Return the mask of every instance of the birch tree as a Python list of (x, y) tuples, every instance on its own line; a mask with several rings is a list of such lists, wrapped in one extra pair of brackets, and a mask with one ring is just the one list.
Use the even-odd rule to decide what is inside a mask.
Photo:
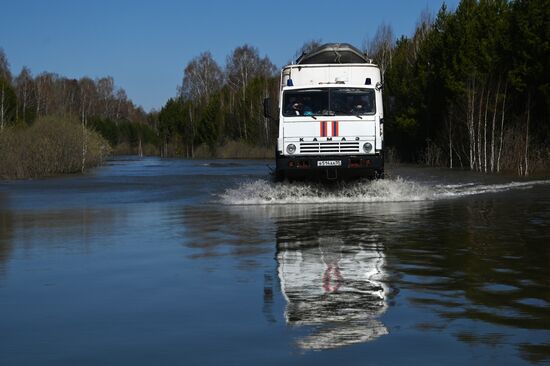
[(189, 62), (184, 71), (184, 76), (180, 90), (180, 94), (185, 98), (199, 102), (203, 102), (216, 91), (222, 88), (224, 76), (221, 69), (213, 58), (210, 52), (205, 52)]
[(0, 131), (4, 129), (5, 124), (7, 123), (8, 107), (8, 95), (12, 78), (7, 57), (4, 52), (2, 48), (0, 48)]
[[(241, 138), (248, 139), (248, 120), (262, 118), (253, 114), (254, 107), (257, 103), (261, 103), (262, 95), (257, 95), (254, 101), (247, 96), (247, 91), (251, 81), (259, 79), (263, 80), (264, 85), (266, 81), (275, 71), (275, 67), (267, 57), (261, 58), (257, 48), (248, 45), (244, 45), (235, 49), (227, 58), (226, 67), (226, 80), (233, 93), (239, 94), (241, 112), (246, 112), (245, 114), (237, 115), (237, 124), (244, 126), (238, 130), (242, 131)], [(264, 122), (264, 130), (267, 128)]]
[(107, 77), (99, 78), (96, 82), (99, 101), (99, 114), (104, 118), (113, 118), (112, 106), (114, 87), (114, 80), (111, 76)]
[(87, 126), (88, 122), (88, 118), (91, 111), (93, 101), (97, 93), (95, 84), (93, 80), (89, 78), (83, 78), (79, 80), (80, 114), (81, 123), (82, 127), (82, 151), (81, 168), (82, 172), (84, 172), (86, 161), (86, 157), (88, 146)]
[(205, 52), (200, 55), (189, 62), (184, 70), (184, 75), (181, 87), (179, 88), (181, 98), (192, 103), (188, 111), (190, 131), (189, 138), (191, 142), (191, 156), (194, 156), (194, 142), (197, 132), (198, 115), (201, 107), (206, 105), (211, 95), (222, 88), (224, 79), (223, 73), (221, 69), (213, 58), (210, 52)]
[(29, 68), (24, 66), (18, 76), (15, 79), (15, 83), (16, 91), (18, 99), (20, 112), (23, 120), (28, 122), (27, 115), (28, 109), (32, 108), (32, 98), (34, 87), (34, 83), (31, 72)]
[(395, 45), (395, 36), (392, 27), (385, 23), (379, 25), (373, 38), (365, 42), (365, 50), (368, 55), (373, 58), (380, 68), (382, 79), (383, 80), (386, 71), (391, 64)]

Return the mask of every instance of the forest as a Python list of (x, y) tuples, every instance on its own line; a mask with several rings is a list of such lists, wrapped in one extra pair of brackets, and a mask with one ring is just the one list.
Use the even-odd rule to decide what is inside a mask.
[[(427, 11), (420, 14), (414, 34), (396, 39), (390, 26), (382, 23), (373, 37), (364, 41), (363, 49), (381, 68), (384, 76), (386, 157), (391, 161), (419, 163), (488, 172), (508, 171), (522, 176), (549, 169), (550, 160), (550, 2), (543, 0), (462, 0), (455, 11), (449, 11), (445, 4), (434, 17)], [(264, 97), (277, 98), (278, 75), (274, 75), (275, 68), (267, 58), (260, 58), (256, 48), (246, 45), (235, 49), (228, 57), (223, 71), (207, 51), (190, 62), (185, 69), (182, 85), (178, 95), (166, 103), (157, 118), (165, 155), (171, 151), (193, 158), (197, 146), (208, 146), (213, 152), (229, 140), (274, 147), (275, 125), (264, 118), (261, 112), (261, 103)], [(295, 56), (307, 51), (320, 44), (320, 39), (305, 43)]]
[[(506, 172), (524, 176), (548, 171), (550, 163), (550, 4), (547, 0), (462, 0), (454, 11), (444, 6), (434, 15), (427, 10), (420, 15), (413, 35), (396, 37), (390, 25), (381, 23), (373, 37), (366, 37), (361, 47), (382, 69), (384, 82), (386, 159), (392, 162), (416, 163), (487, 172)], [(23, 68), (16, 77), (11, 74), (6, 55), (0, 50), (0, 130), (30, 128), (37, 121), (49, 116), (69, 118), (107, 141), (114, 153), (133, 153), (192, 158), (209, 157), (231, 157), (244, 158), (273, 156), (278, 124), (263, 117), (262, 100), (268, 96), (277, 103), (279, 78), (278, 69), (267, 56), (262, 57), (256, 47), (245, 44), (234, 49), (227, 57), (223, 66), (217, 63), (210, 52), (206, 51), (195, 57), (184, 67), (180, 87), (159, 111), (146, 112), (129, 100), (122, 88), (116, 88), (112, 77), (71, 79), (45, 72), (33, 77), (29, 69)], [(310, 40), (294, 53), (294, 58), (321, 44), (322, 40)]]
[(386, 66), (385, 80), (389, 109), (386, 136), (391, 147), (401, 159), (441, 166), (458, 167), (484, 172), (508, 171), (523, 175), (549, 168), (550, 114), (550, 2), (543, 0), (462, 0), (454, 12), (449, 12), (444, 5), (433, 20), (426, 14), (420, 17), (415, 33), (410, 37), (402, 37), (385, 47), (385, 42), (374, 50), (380, 64)]
[(17, 76), (12, 75), (6, 54), (0, 48), (0, 131), (7, 127), (22, 127), (30, 126), (39, 119), (47, 116), (68, 117), (75, 117), (83, 124), (92, 129), (96, 130), (108, 139), (114, 146), (125, 143), (135, 145), (143, 135), (147, 142), (156, 144), (158, 139), (149, 137), (151, 133), (156, 136), (149, 114), (129, 100), (124, 89), (116, 87), (113, 78), (109, 76), (95, 79), (84, 77), (78, 79), (70, 79), (51, 72), (43, 72), (33, 77), (30, 68), (24, 67)]

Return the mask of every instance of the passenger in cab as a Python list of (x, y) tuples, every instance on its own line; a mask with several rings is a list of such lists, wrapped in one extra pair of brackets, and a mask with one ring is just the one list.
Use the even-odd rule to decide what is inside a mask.
[(368, 97), (364, 97), (356, 96), (353, 101), (352, 105), (350, 109), (350, 113), (355, 115), (359, 115), (363, 114), (372, 113), (372, 107)]

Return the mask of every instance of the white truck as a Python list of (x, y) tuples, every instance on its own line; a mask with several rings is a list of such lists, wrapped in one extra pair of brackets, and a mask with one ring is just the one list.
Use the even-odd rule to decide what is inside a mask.
[[(279, 106), (278, 110), (279, 132), (277, 142), (275, 175), (277, 180), (294, 179), (338, 180), (360, 178), (384, 178), (383, 137), (383, 118), (382, 85), (380, 69), (359, 50), (348, 44), (327, 44), (299, 57), (296, 63), (284, 67), (281, 72)], [(264, 101), (264, 112), (267, 117), (271, 117), (269, 99)]]

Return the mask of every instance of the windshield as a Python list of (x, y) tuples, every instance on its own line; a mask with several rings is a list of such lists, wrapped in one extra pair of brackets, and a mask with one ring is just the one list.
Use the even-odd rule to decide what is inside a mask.
[(375, 94), (374, 89), (344, 88), (317, 88), (315, 89), (303, 89), (287, 91), (284, 93), (283, 104), (283, 116), (323, 116), (346, 115), (367, 115), (375, 113)]

